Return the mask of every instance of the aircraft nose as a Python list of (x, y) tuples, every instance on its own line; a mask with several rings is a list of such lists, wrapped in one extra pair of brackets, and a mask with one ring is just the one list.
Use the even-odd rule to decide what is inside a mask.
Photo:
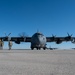
[(38, 36), (37, 40), (37, 44), (40, 44), (40, 38)]
[(43, 38), (39, 36), (38, 39), (38, 41), (41, 45), (42, 39)]

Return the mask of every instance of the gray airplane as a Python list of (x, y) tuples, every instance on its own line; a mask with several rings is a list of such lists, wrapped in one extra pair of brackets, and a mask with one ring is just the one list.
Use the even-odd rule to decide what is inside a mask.
[(37, 48), (38, 49), (43, 48), (45, 51), (46, 47), (46, 38), (42, 33), (38, 32), (34, 34), (31, 39), (31, 49)]
[[(67, 41), (65, 42), (70, 41), (73, 43), (75, 43), (75, 37), (71, 37), (73, 36), (68, 34), (68, 36), (64, 37), (57, 37), (52, 35), (52, 37), (45, 37), (42, 33), (38, 32), (36, 32), (36, 33), (32, 35), (32, 37), (25, 36), (17, 37), (11, 37), (7, 36), (3, 37), (0, 37), (0, 47), (3, 47), (3, 41), (8, 41), (8, 45), (10, 50), (12, 46), (12, 42), (16, 42), (14, 43), (19, 44), (22, 42), (30, 42), (31, 44), (31, 46), (30, 46), (32, 50), (35, 48), (38, 50), (39, 49), (43, 48), (45, 51), (46, 47), (46, 43), (49, 42), (56, 42), (56, 44), (59, 44), (63, 42), (63, 41)], [(10, 32), (9, 34), (11, 34)]]

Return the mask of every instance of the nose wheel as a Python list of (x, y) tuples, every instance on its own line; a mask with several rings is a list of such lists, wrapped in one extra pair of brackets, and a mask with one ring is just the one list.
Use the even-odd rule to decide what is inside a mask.
[(35, 49), (39, 50), (42, 49), (38, 47)]
[[(32, 50), (35, 48), (31, 47), (31, 51)], [(39, 50), (41, 49), (37, 47), (36, 49)]]

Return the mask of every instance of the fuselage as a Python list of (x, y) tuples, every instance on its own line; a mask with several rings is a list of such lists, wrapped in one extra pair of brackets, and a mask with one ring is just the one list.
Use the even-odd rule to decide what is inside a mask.
[(45, 49), (46, 47), (46, 37), (41, 33), (38, 32), (34, 34), (31, 39), (31, 49), (37, 48), (38, 49), (42, 48)]

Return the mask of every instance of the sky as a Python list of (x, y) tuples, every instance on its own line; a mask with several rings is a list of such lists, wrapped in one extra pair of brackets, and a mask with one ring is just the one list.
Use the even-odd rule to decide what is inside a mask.
[[(50, 36), (48, 37), (52, 36), (53, 33), (54, 35), (63, 37), (67, 36), (67, 31), (69, 34), (73, 34), (73, 38), (75, 35), (75, 0), (0, 0), (0, 36), (5, 36), (5, 34), (3, 33), (5, 33), (9, 34), (11, 31), (12, 35), (11, 33), (10, 37), (14, 36), (18, 36), (19, 33), (23, 32), (27, 33), (30, 37), (39, 30), (39, 32), (43, 33), (46, 36)], [(75, 47), (75, 44), (70, 43), (72, 42), (66, 42), (68, 43), (63, 42), (63, 43), (58, 45), (54, 43), (50, 43), (52, 42), (48, 43), (47, 44), (48, 48), (49, 46), (61, 48), (70, 48)], [(30, 43), (23, 43), (19, 45), (18, 45), (14, 43), (13, 44), (13, 48), (30, 48)], [(8, 42), (5, 42), (4, 47), (4, 48), (8, 48)]]

